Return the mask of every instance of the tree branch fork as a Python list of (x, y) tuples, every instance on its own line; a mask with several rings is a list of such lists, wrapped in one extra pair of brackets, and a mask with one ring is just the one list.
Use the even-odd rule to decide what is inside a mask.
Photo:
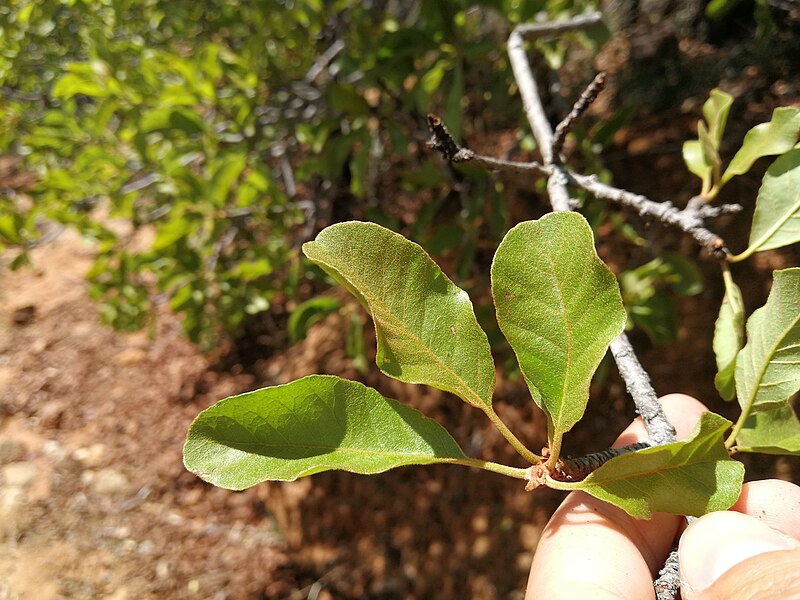
[[(568, 211), (578, 207), (580, 203), (570, 197), (569, 187), (581, 189), (597, 197), (635, 211), (641, 216), (675, 228), (691, 236), (714, 257), (722, 261), (730, 256), (723, 239), (705, 226), (706, 219), (741, 211), (741, 206), (733, 204), (711, 207), (701, 198), (692, 198), (682, 210), (669, 202), (656, 202), (644, 196), (602, 183), (594, 176), (575, 173), (562, 164), (561, 150), (566, 136), (602, 90), (605, 83), (605, 74), (598, 74), (575, 103), (571, 111), (553, 130), (547, 118), (525, 48), (525, 41), (590, 28), (601, 21), (601, 13), (593, 13), (561, 21), (517, 25), (509, 36), (507, 50), (526, 116), (542, 156), (542, 162), (514, 162), (481, 155), (466, 147), (458, 145), (440, 119), (434, 115), (427, 116), (432, 135), (427, 145), (452, 163), (468, 163), (487, 170), (525, 173), (547, 178), (547, 191), (553, 211)], [(611, 343), (609, 348), (638, 412), (642, 418), (652, 445), (658, 445), (676, 441), (675, 429), (667, 419), (656, 393), (627, 336), (623, 333)], [(635, 445), (613, 451), (606, 450), (575, 459), (560, 459), (552, 470), (537, 464), (529, 468), (527, 490), (548, 483), (580, 480), (618, 453), (633, 451), (643, 446)], [(654, 585), (658, 600), (674, 598), (679, 585), (674, 551)]]

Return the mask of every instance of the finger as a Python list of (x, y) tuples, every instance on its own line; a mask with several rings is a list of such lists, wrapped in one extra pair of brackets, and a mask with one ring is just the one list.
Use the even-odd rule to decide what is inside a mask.
[(765, 553), (744, 561), (724, 574), (704, 593), (700, 597), (682, 596), (687, 600), (769, 600), (797, 598), (800, 591), (800, 550), (790, 550)]
[[(584, 597), (589, 598), (643, 599), (654, 597), (652, 574), (662, 565), (671, 546), (680, 522), (680, 517), (658, 513), (649, 521), (636, 520), (617, 508), (581, 492), (573, 492), (564, 501), (545, 528), (535, 554), (528, 585), (527, 599), (545, 598), (552, 599)], [(695, 399), (684, 395), (675, 394), (662, 398), (662, 404), (669, 420), (676, 427), (679, 437), (686, 437), (706, 408)], [(648, 439), (641, 419), (637, 419), (620, 436), (614, 445), (624, 445)]]
[[(708, 514), (690, 524), (681, 537), (679, 545), (679, 556), (682, 597), (686, 600), (707, 600), (713, 598), (755, 598), (754, 594), (764, 589), (763, 575), (760, 584), (755, 586), (751, 569), (755, 564), (759, 569), (772, 563), (769, 590), (770, 598), (782, 598), (790, 596), (779, 593), (774, 584), (779, 581), (794, 585), (800, 582), (798, 578), (800, 554), (800, 542), (794, 538), (770, 527), (755, 517), (732, 511), (722, 511)], [(786, 572), (775, 570), (779, 551), (794, 551), (780, 556), (781, 569), (788, 568)], [(760, 559), (753, 561), (754, 556)]]
[(800, 487), (787, 481), (772, 479), (752, 482), (744, 484), (739, 498), (730, 510), (750, 515), (760, 520), (769, 526), (795, 538), (800, 542)]

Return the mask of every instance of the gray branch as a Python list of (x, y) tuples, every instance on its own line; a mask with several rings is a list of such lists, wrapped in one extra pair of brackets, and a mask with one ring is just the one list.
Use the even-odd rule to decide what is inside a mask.
[(657, 395), (652, 386), (648, 375), (639, 361), (626, 335), (623, 333), (611, 343), (610, 349), (628, 391), (636, 404), (637, 409), (643, 420), (649, 437), (655, 445), (668, 443), (676, 441), (676, 433), (674, 428), (665, 416)]
[(677, 550), (672, 550), (659, 573), (659, 577), (655, 580), (654, 585), (657, 600), (672, 600), (678, 597), (680, 587), (679, 570), (678, 554)]
[(552, 165), (544, 165), (535, 161), (523, 162), (503, 160), (477, 154), (469, 148), (457, 145), (439, 118), (430, 114), (428, 118), (432, 134), (427, 146), (438, 151), (448, 160), (455, 163), (468, 163), (492, 171), (532, 174), (550, 178), (563, 177), (568, 185), (580, 188), (599, 198), (625, 206), (645, 218), (653, 219), (678, 229), (690, 235), (713, 256), (721, 258), (729, 254), (723, 239), (705, 226), (705, 219), (738, 212), (743, 208), (737, 204), (710, 206), (703, 201), (702, 203), (690, 202), (684, 210), (678, 208), (668, 201), (660, 202), (652, 200), (643, 195), (637, 194), (602, 183), (595, 177), (575, 173), (565, 168)]
[[(541, 152), (545, 167), (549, 168), (547, 187), (553, 211), (569, 211), (572, 205), (567, 186), (571, 178), (564, 168), (558, 163), (554, 145), (553, 131), (544, 111), (524, 45), (524, 39), (534, 39), (589, 27), (599, 22), (601, 18), (599, 12), (556, 23), (521, 25), (515, 28), (508, 39), (508, 53), (514, 75), (522, 97), (526, 115)], [(647, 375), (635, 355), (626, 335), (622, 333), (610, 346), (620, 372), (639, 412), (644, 419), (648, 434), (654, 443), (663, 443), (676, 440), (674, 429), (668, 421)]]

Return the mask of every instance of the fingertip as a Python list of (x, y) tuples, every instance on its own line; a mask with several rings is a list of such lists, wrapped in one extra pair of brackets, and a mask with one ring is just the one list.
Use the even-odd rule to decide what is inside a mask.
[(724, 574), (737, 565), (753, 557), (769, 552), (798, 549), (798, 542), (752, 517), (738, 512), (722, 511), (708, 514), (690, 524), (681, 537), (679, 544), (679, 557), (682, 592), (689, 598), (709, 588)]
[[(654, 596), (651, 570), (637, 545), (636, 535), (627, 525), (630, 518), (621, 511), (582, 492), (572, 492), (565, 500), (545, 527), (535, 553), (527, 590), (526, 600), (545, 598), (552, 600), (582, 597), (638, 600)], [(577, 597), (576, 590), (582, 590)]]
[(744, 483), (739, 499), (729, 510), (746, 514), (758, 519), (771, 527), (800, 540), (800, 487), (790, 482), (776, 479), (770, 479)]

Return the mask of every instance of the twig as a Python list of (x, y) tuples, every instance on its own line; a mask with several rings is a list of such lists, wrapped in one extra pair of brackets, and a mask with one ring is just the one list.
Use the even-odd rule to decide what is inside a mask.
[[(553, 165), (553, 132), (542, 105), (536, 81), (530, 66), (524, 44), (525, 39), (537, 39), (551, 36), (568, 31), (574, 31), (588, 28), (600, 22), (602, 14), (595, 13), (557, 22), (517, 25), (508, 38), (508, 53), (513, 72), (522, 98), (525, 112), (542, 155), (545, 165)], [(565, 182), (566, 176), (557, 166), (548, 178), (547, 188), (550, 201), (554, 211), (569, 211), (574, 204), (571, 200)]]
[[(530, 39), (589, 27), (600, 21), (601, 15), (597, 13), (555, 23), (517, 26), (508, 39), (508, 53), (516, 81), (523, 99), (526, 114), (537, 142), (541, 150), (545, 166), (553, 169), (548, 178), (547, 187), (553, 211), (565, 211), (571, 208), (567, 187), (569, 176), (564, 168), (553, 162), (553, 133), (545, 114), (524, 46), (523, 38)], [(633, 399), (638, 411), (644, 419), (648, 434), (653, 442), (657, 444), (675, 441), (675, 431), (667, 419), (652, 387), (648, 376), (637, 359), (627, 338), (623, 332), (611, 345), (611, 350), (627, 388)]]
[(314, 81), (317, 77), (335, 58), (345, 47), (345, 43), (340, 39), (338, 39), (333, 42), (329, 48), (324, 51), (307, 72), (304, 78), (306, 81), (310, 82)]
[(583, 480), (590, 474), (612, 458), (652, 446), (647, 442), (638, 442), (630, 445), (617, 448), (610, 448), (578, 457), (573, 457), (561, 458), (556, 462), (554, 471), (551, 475), (552, 478), (557, 480), (574, 482)]
[(704, 202), (702, 206), (690, 201), (686, 208), (680, 210), (670, 202), (657, 202), (643, 196), (602, 183), (594, 176), (588, 176), (574, 173), (565, 168), (552, 165), (543, 165), (537, 162), (517, 162), (497, 159), (477, 154), (469, 148), (458, 146), (439, 118), (429, 114), (428, 119), (433, 134), (428, 143), (428, 147), (438, 151), (449, 161), (457, 163), (468, 163), (493, 171), (524, 173), (530, 173), (550, 177), (566, 177), (566, 183), (585, 190), (599, 198), (620, 204), (636, 211), (640, 216), (655, 219), (689, 234), (715, 257), (722, 258), (727, 255), (728, 251), (722, 238), (705, 227), (704, 219), (737, 212), (741, 210), (741, 206), (737, 204), (710, 206)]
[(578, 186), (599, 198), (618, 203), (636, 210), (640, 216), (647, 216), (676, 227), (692, 236), (698, 243), (706, 248), (715, 257), (722, 258), (728, 254), (724, 241), (721, 237), (704, 227), (704, 218), (721, 214), (737, 212), (742, 208), (738, 205), (729, 205), (725, 207), (707, 207), (695, 208), (690, 205), (682, 210), (677, 208), (670, 202), (656, 202), (642, 195), (630, 192), (602, 183), (594, 176), (590, 176), (568, 173), (571, 183)]
[(625, 382), (627, 390), (633, 399), (638, 412), (642, 418), (649, 437), (655, 445), (668, 443), (676, 441), (676, 433), (674, 428), (667, 418), (655, 392), (650, 382), (649, 376), (640, 363), (625, 333), (611, 342), (610, 349), (622, 378)]
[(606, 74), (603, 72), (599, 72), (587, 87), (576, 102), (570, 112), (556, 127), (552, 144), (552, 148), (553, 160), (560, 161), (559, 156), (567, 135), (571, 130), (576, 122), (596, 99), (605, 86), (606, 80)]
[(679, 571), (678, 554), (677, 549), (672, 550), (659, 573), (659, 577), (655, 580), (654, 585), (657, 600), (674, 600), (678, 595), (680, 586)]
[(477, 154), (469, 148), (458, 145), (439, 117), (430, 113), (427, 118), (432, 135), (426, 143), (427, 147), (438, 152), (447, 160), (454, 163), (470, 163), (490, 171), (503, 171), (523, 173), (534, 172), (538, 174), (547, 176), (551, 173), (550, 169), (535, 161), (523, 163), (503, 160)]
[(578, 16), (562, 21), (555, 21), (536, 23), (529, 23), (517, 25), (514, 31), (527, 39), (538, 39), (546, 37), (552, 37), (562, 33), (571, 32), (590, 28), (600, 22), (602, 18), (602, 14), (598, 12)]

